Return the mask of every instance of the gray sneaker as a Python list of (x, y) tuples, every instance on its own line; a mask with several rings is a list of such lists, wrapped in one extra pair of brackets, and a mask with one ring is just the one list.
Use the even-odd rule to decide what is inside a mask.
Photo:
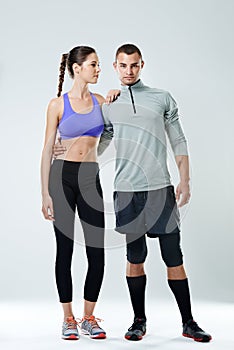
[(63, 322), (62, 329), (62, 339), (69, 340), (77, 340), (79, 339), (79, 335), (77, 327), (77, 323), (73, 316), (69, 317), (67, 317), (65, 322)]
[(98, 325), (97, 321), (102, 321), (102, 320), (98, 318), (94, 318), (96, 317), (92, 315), (90, 316), (85, 316), (81, 321), (81, 330), (82, 334), (88, 335), (93, 339), (105, 339), (106, 337), (106, 332)]

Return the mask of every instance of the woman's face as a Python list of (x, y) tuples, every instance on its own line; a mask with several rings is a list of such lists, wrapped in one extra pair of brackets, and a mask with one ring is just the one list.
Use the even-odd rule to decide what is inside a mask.
[(90, 53), (92, 54), (88, 55), (86, 59), (81, 66), (77, 65), (75, 69), (76, 73), (78, 73), (77, 76), (77, 78), (82, 80), (86, 83), (96, 84), (101, 70), (99, 66), (99, 62), (98, 57), (96, 53)]

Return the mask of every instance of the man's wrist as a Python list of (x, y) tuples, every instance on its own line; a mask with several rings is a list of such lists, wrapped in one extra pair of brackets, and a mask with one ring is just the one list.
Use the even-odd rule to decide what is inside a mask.
[(180, 183), (185, 184), (189, 184), (190, 180), (190, 178), (182, 178), (184, 179), (180, 179)]

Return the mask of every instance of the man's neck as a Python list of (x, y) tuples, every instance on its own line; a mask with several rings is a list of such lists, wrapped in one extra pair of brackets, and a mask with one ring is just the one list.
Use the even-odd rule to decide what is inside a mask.
[(120, 84), (123, 86), (129, 86), (127, 87), (133, 86), (138, 83), (140, 82), (140, 77), (137, 81), (131, 84)]

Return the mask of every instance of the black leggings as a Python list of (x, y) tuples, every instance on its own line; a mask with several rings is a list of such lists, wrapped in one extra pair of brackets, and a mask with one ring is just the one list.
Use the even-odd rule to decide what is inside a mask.
[(55, 218), (54, 225), (57, 247), (57, 251), (55, 268), (56, 280), (60, 302), (65, 303), (72, 301), (72, 287), (71, 266), (74, 243), (74, 227), (75, 213), (76, 207), (83, 228), (88, 264), (88, 269), (84, 289), (84, 299), (93, 302), (97, 301), (103, 279), (104, 269), (104, 212), (102, 192), (99, 176), (99, 171), (98, 164), (94, 162), (75, 162), (59, 160), (55, 160), (51, 167), (49, 182), (49, 191), (53, 201), (54, 213)]
[[(159, 239), (161, 254), (163, 260), (167, 267), (174, 267), (179, 266), (183, 264), (183, 257), (180, 245), (180, 233), (174, 233), (172, 234), (164, 234), (158, 235)], [(145, 234), (138, 238), (134, 242), (132, 239), (132, 235), (126, 235), (127, 251), (127, 260), (133, 264), (137, 264), (144, 263), (146, 259), (148, 251), (146, 241), (146, 236)]]

